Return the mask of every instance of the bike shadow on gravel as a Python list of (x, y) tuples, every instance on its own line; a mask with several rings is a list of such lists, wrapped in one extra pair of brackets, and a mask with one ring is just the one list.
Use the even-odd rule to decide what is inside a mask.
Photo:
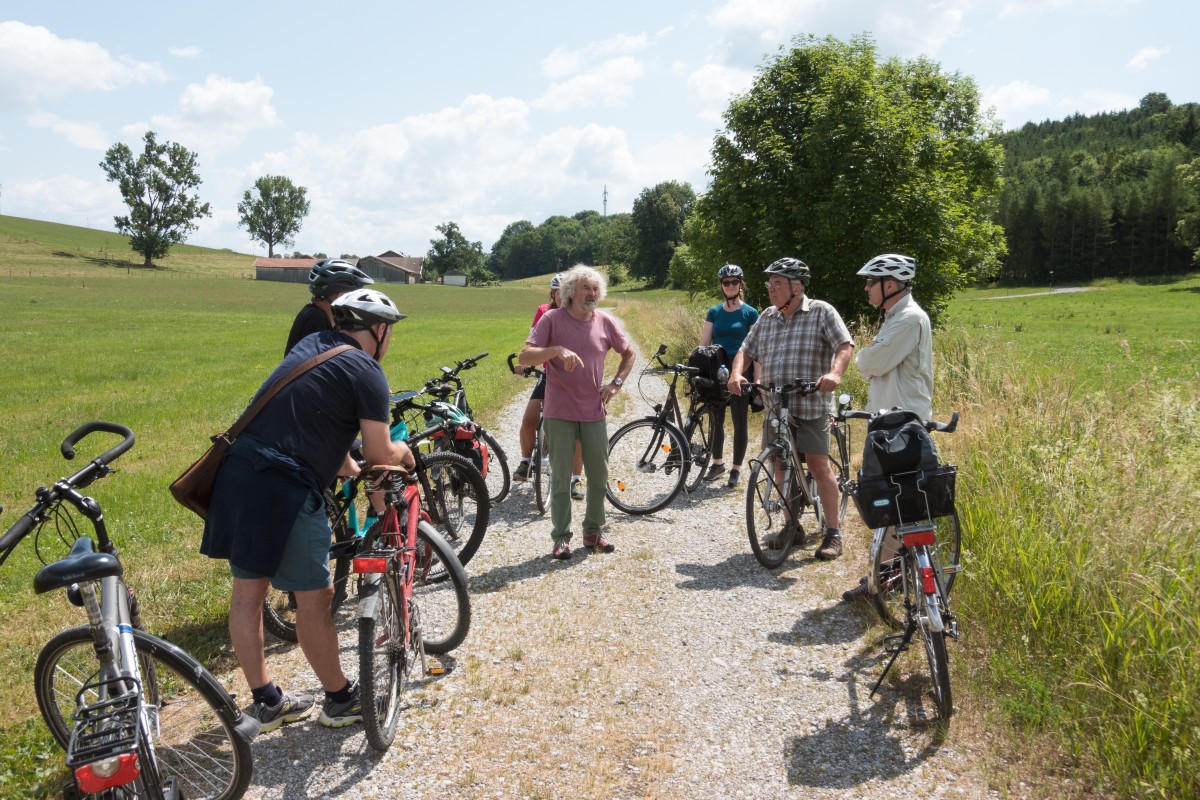
[(555, 560), (548, 554), (552, 544), (547, 540), (545, 554), (534, 556), (518, 563), (496, 567), (476, 575), (469, 575), (468, 586), (471, 594), (486, 594), (500, 591), (517, 582), (541, 577), (553, 571), (569, 568), (572, 564), (579, 563), (590, 555), (584, 547), (573, 548), (573, 558), (566, 560)]
[(759, 564), (750, 552), (737, 553), (716, 564), (688, 563), (677, 564), (676, 571), (692, 578), (676, 584), (677, 588), (696, 590), (727, 590), (739, 587), (759, 588), (774, 591), (785, 590), (799, 582), (799, 578), (787, 573), (793, 570), (819, 566), (825, 563), (817, 559), (811, 554), (795, 549), (781, 567), (768, 569)]
[(773, 643), (803, 647), (819, 644), (841, 644), (858, 640), (868, 633), (871, 618), (866, 608), (860, 604), (839, 603), (835, 605), (825, 605), (805, 610), (797, 619), (789, 631), (780, 631), (768, 634), (767, 639)]
[[(845, 662), (846, 672), (839, 676), (829, 672), (812, 675), (821, 679), (843, 681), (847, 684), (849, 713), (846, 717), (828, 720), (810, 733), (794, 737), (786, 744), (785, 763), (789, 784), (848, 791), (872, 780), (890, 780), (911, 772), (935, 755), (946, 738), (947, 731), (937, 718), (930, 718), (923, 695), (928, 693), (928, 680), (919, 675), (889, 680), (872, 699), (869, 694), (887, 659), (880, 648), (871, 644)], [(919, 750), (914, 751), (896, 731), (900, 728), (924, 727), (930, 731), (930, 736)], [(866, 757), (848, 760), (849, 753), (870, 755)]]

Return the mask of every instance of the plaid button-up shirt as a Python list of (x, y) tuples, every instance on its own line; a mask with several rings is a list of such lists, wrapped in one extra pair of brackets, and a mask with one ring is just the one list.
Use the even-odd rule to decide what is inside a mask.
[[(740, 347), (747, 357), (763, 364), (762, 382), (767, 385), (779, 385), (803, 381), (814, 381), (830, 371), (835, 351), (844, 344), (852, 342), (852, 337), (836, 309), (827, 302), (812, 299), (805, 295), (799, 308), (789, 321), (778, 308), (771, 306), (764, 310)], [(791, 416), (802, 419), (815, 419), (832, 412), (832, 393), (826, 392), (792, 397), (789, 403)]]

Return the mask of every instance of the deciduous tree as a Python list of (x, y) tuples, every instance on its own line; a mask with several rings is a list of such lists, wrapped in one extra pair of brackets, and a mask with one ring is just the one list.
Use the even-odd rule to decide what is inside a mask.
[(435, 228), (442, 236), (431, 240), (431, 246), (424, 263), (424, 272), (427, 277), (434, 278), (445, 275), (448, 271), (457, 269), (467, 275), (470, 281), (476, 283), (490, 280), (490, 276), (485, 267), (485, 258), (480, 241), (469, 242), (454, 221), (450, 221)]
[(666, 284), (671, 259), (677, 246), (683, 242), (683, 227), (692, 210), (696, 197), (690, 184), (668, 181), (643, 190), (634, 203), (632, 211), (632, 224), (634, 229), (636, 246), (631, 267), (634, 276), (645, 279), (650, 285), (659, 286)]
[(260, 241), (268, 245), (268, 257), (274, 257), (273, 247), (278, 244), (285, 246), (293, 243), (295, 235), (299, 232), (303, 218), (309, 213), (309, 203), (306, 198), (306, 188), (294, 185), (288, 177), (267, 175), (255, 180), (255, 194), (247, 190), (238, 206), (240, 227), (246, 227), (253, 241)]
[(191, 191), (202, 183), (196, 172), (197, 154), (188, 150), (182, 145), (166, 141), (159, 143), (153, 130), (145, 133), (143, 152), (135, 158), (130, 148), (124, 142), (110, 146), (101, 165), (109, 181), (117, 183), (123, 198), (130, 211), (129, 215), (113, 217), (117, 231), (130, 237), (131, 249), (144, 257), (144, 267), (153, 268), (153, 259), (165, 257), (172, 245), (184, 242), (188, 234), (196, 228), (195, 219), (211, 215), (209, 203), (200, 203), (198, 195)]

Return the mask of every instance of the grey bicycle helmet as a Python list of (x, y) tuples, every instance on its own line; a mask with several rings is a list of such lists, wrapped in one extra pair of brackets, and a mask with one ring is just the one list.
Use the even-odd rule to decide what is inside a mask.
[(364, 272), (347, 261), (338, 259), (324, 259), (314, 264), (310, 271), (308, 278), (310, 292), (318, 299), (323, 299), (334, 293), (352, 291), (374, 283), (373, 279)]
[(719, 269), (717, 275), (718, 280), (724, 280), (728, 278), (735, 278), (740, 280), (744, 280), (744, 272), (740, 266), (733, 264), (726, 264)]
[(549, 289), (554, 290), (560, 290), (561, 284), (563, 277), (562, 273), (558, 273), (552, 278)]
[(790, 280), (800, 280), (806, 288), (811, 280), (811, 273), (807, 264), (797, 258), (783, 257), (774, 262), (765, 269), (764, 273), (768, 275), (780, 275)]
[(916, 274), (916, 262), (914, 258), (908, 256), (896, 254), (884, 254), (875, 257), (868, 261), (855, 275), (879, 278), (889, 278), (905, 284), (914, 279)]
[(379, 323), (393, 324), (398, 321), (404, 319), (407, 315), (400, 313), (395, 304), (388, 296), (376, 290), (359, 289), (346, 293), (332, 302), (331, 306), (335, 327), (344, 330), (363, 330)]

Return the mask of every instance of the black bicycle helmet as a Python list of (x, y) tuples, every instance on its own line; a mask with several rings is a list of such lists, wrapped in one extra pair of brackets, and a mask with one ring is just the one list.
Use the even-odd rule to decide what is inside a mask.
[(740, 266), (733, 264), (726, 264), (719, 269), (717, 275), (718, 280), (724, 280), (728, 278), (735, 278), (740, 280), (744, 280), (744, 272)]
[(310, 292), (318, 299), (323, 299), (334, 293), (352, 291), (374, 283), (373, 279), (364, 272), (347, 261), (339, 259), (323, 259), (312, 266), (308, 279)]
[(400, 313), (391, 298), (379, 291), (367, 289), (358, 289), (347, 293), (334, 300), (331, 307), (335, 325), (340, 330), (363, 330), (379, 323), (393, 324), (398, 321), (404, 319), (407, 315)]
[(908, 256), (896, 254), (884, 254), (875, 257), (868, 261), (855, 275), (884, 279), (889, 278), (902, 283), (911, 282), (916, 276), (916, 262), (914, 258)]
[(808, 265), (796, 258), (784, 257), (774, 262), (765, 269), (764, 273), (768, 275), (780, 275), (790, 280), (800, 280), (806, 288), (811, 280), (811, 273)]

